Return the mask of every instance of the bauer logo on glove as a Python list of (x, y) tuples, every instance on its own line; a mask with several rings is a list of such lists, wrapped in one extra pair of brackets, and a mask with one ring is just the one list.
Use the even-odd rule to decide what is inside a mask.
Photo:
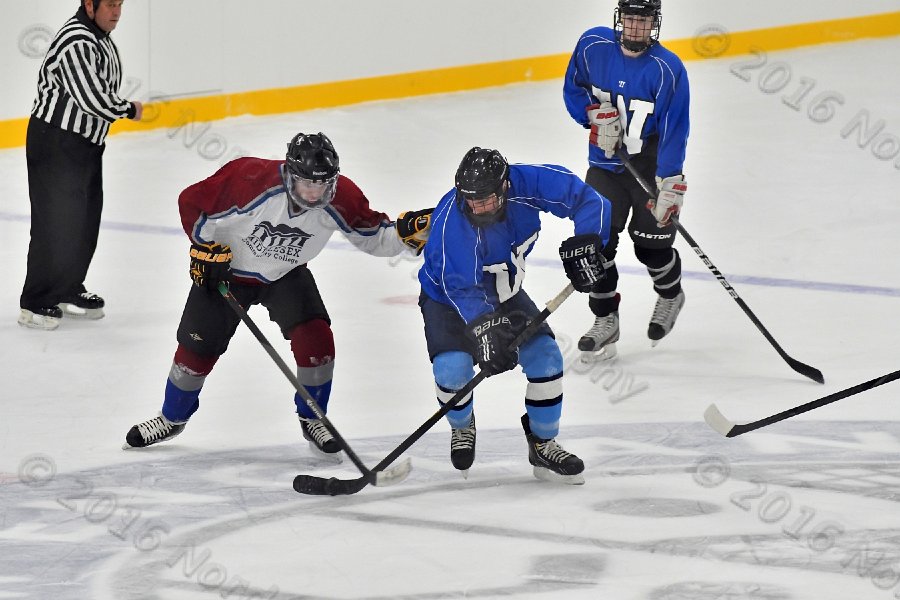
[(433, 208), (404, 212), (399, 215), (396, 221), (396, 226), (397, 234), (404, 243), (415, 251), (416, 255), (421, 254), (429, 235), (430, 225)]
[(212, 291), (217, 291), (217, 287), (220, 282), (228, 283), (231, 275), (231, 268), (232, 252), (229, 246), (212, 242), (210, 243), (194, 243), (190, 250), (190, 276), (196, 286), (207, 288)]
[(576, 290), (583, 293), (590, 292), (594, 284), (606, 276), (600, 252), (602, 248), (602, 241), (599, 235), (594, 233), (573, 236), (563, 241), (558, 251), (567, 276)]

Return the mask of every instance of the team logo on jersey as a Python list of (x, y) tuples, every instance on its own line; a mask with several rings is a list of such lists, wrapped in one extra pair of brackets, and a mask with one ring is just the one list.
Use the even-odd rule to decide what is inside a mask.
[(273, 257), (293, 263), (299, 263), (299, 257), (306, 242), (312, 235), (301, 230), (282, 224), (274, 225), (266, 221), (257, 224), (251, 234), (243, 240), (257, 257)]

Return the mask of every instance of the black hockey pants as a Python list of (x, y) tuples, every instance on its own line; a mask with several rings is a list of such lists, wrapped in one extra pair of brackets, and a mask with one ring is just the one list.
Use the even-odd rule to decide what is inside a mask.
[(32, 117), (29, 122), (26, 140), (26, 153), (31, 211), (31, 237), (27, 261), (27, 272), (19, 306), (32, 310), (56, 305), (68, 296), (86, 291), (83, 284), (97, 244), (103, 201), (102, 178), (102, 156), (106, 145), (97, 146), (78, 134), (69, 132)]

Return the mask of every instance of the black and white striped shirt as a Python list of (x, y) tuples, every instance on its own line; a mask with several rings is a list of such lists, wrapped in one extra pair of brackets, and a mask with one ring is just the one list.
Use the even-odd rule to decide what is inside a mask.
[(38, 94), (31, 113), (34, 117), (71, 132), (79, 134), (98, 145), (103, 145), (111, 123), (118, 119), (134, 117), (135, 109), (132, 103), (118, 96), (122, 72), (118, 50), (110, 36), (90, 20), (82, 7), (75, 16), (65, 23), (51, 43), (40, 70), (38, 84)]

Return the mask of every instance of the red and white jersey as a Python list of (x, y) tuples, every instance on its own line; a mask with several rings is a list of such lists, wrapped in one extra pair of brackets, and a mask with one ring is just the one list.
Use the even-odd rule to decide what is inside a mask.
[(210, 177), (187, 188), (179, 195), (179, 208), (183, 228), (193, 242), (228, 244), (233, 252), (232, 269), (235, 276), (241, 279), (266, 283), (274, 282), (296, 267), (307, 263), (320, 253), (334, 232), (340, 230), (348, 240), (361, 250), (375, 256), (395, 256), (405, 251), (414, 252), (401, 241), (390, 218), (385, 214), (371, 210), (366, 196), (350, 179), (339, 175), (334, 200), (321, 210), (298, 210), (291, 204), (284, 187), (281, 172), (283, 161), (254, 158), (239, 158), (226, 164)]

